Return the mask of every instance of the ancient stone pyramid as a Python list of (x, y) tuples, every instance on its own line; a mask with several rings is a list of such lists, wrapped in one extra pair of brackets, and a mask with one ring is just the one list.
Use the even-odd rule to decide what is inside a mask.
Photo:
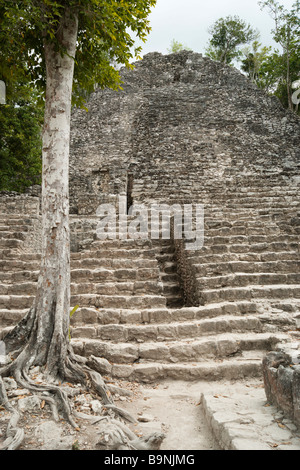
[[(185, 380), (232, 378), (261, 375), (262, 356), (282, 344), (293, 345), (298, 339), (300, 295), (299, 252), (300, 214), (299, 200), (300, 132), (299, 119), (281, 106), (277, 99), (267, 96), (238, 71), (191, 52), (185, 51), (174, 55), (148, 54), (132, 71), (122, 70), (123, 91), (98, 90), (89, 98), (89, 112), (78, 110), (73, 112), (70, 175), (72, 242), (72, 306), (81, 306), (72, 319), (72, 341), (76, 352), (89, 357), (102, 373), (115, 377), (148, 382), (168, 377)], [(1, 258), (0, 323), (2, 329), (10, 328), (26, 311), (31, 304), (38, 273), (39, 247), (39, 199), (30, 195), (15, 197), (7, 195), (0, 199)], [(96, 234), (98, 223), (97, 208), (104, 203), (118, 208), (119, 197), (125, 197), (128, 204), (204, 205), (204, 247), (186, 251), (187, 239), (125, 239), (123, 226), (108, 240), (98, 240)]]
[(109, 196), (130, 192), (130, 196), (134, 202), (202, 202), (208, 211), (213, 206), (231, 209), (243, 208), (268, 209), (272, 206), (277, 212), (294, 207), (297, 211), (299, 190), (300, 140), (299, 119), (281, 106), (278, 100), (259, 89), (237, 70), (191, 52), (184, 52), (165, 56), (155, 53), (146, 55), (133, 71), (123, 71), (123, 91), (99, 90), (91, 96), (88, 114), (84, 111), (74, 113), (72, 131), (71, 170), (71, 190), (75, 213), (93, 213), (98, 202), (107, 201)]

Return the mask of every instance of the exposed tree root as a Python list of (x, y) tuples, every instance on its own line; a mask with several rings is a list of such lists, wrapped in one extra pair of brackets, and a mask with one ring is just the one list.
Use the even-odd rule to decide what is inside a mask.
[[(47, 367), (42, 367), (45, 379), (42, 383), (37, 384), (30, 376), (30, 368), (36, 366), (34, 354), (28, 343), (13, 354), (13, 359), (8, 363), (0, 368), (0, 403), (11, 415), (6, 434), (6, 438), (2, 446), (2, 450), (14, 450), (19, 448), (23, 441), (25, 436), (24, 430), (18, 427), (20, 415), (9, 402), (2, 377), (13, 377), (19, 387), (27, 389), (44, 401), (50, 406), (54, 420), (58, 422), (61, 416), (68, 421), (76, 430), (78, 426), (74, 418), (77, 416), (72, 409), (67, 393), (62, 387), (62, 383), (47, 376)], [(92, 391), (99, 396), (109, 416), (105, 416), (102, 420), (111, 422), (110, 428), (111, 432), (105, 434), (104, 442), (100, 440), (99, 449), (146, 449), (162, 441), (163, 436), (159, 434), (157, 440), (153, 434), (147, 445), (142, 439), (139, 444), (138, 439), (121, 420), (132, 423), (136, 421), (129, 413), (114, 405), (112, 397), (100, 373), (87, 366), (87, 359), (74, 354), (72, 347), (69, 344), (61, 380), (73, 384), (81, 384), (87, 390)], [(18, 343), (14, 341), (14, 349)], [(14, 332), (13, 338), (17, 337)]]
[(5, 409), (11, 413), (11, 417), (6, 431), (6, 439), (2, 445), (1, 450), (14, 450), (18, 448), (23, 441), (24, 437), (24, 430), (17, 427), (20, 416), (17, 410), (15, 410), (8, 400), (8, 399), (2, 378), (0, 374), (0, 401), (1, 405), (5, 407)]
[[(124, 425), (118, 421), (113, 419), (107, 420), (103, 419), (100, 421), (99, 440), (97, 447), (102, 450), (158, 450), (160, 447), (165, 437), (163, 433), (156, 432), (142, 438), (139, 438)], [(99, 420), (94, 423), (99, 424)]]

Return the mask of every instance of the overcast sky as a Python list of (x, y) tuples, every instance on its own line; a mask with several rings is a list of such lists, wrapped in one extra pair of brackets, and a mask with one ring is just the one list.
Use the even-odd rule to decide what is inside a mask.
[[(152, 27), (152, 31), (148, 37), (147, 43), (143, 47), (143, 55), (149, 52), (160, 52), (164, 54), (168, 54), (168, 49), (173, 39), (182, 43), (196, 52), (204, 53), (209, 38), (208, 29), (217, 19), (231, 15), (236, 15), (251, 25), (253, 28), (258, 29), (261, 35), (261, 41), (262, 45), (279, 47), (272, 39), (271, 31), (274, 26), (274, 23), (267, 10), (261, 10), (257, 0), (168, 0), (157, 0), (157, 4), (149, 18)], [(294, 0), (280, 0), (279, 3), (289, 10), (294, 2)]]

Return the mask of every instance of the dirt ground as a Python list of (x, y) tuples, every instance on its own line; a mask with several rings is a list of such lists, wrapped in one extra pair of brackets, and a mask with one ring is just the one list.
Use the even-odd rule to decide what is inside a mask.
[[(186, 382), (168, 380), (157, 384), (145, 385), (121, 381), (111, 381), (115, 405), (128, 412), (135, 418), (136, 423), (125, 423), (137, 436), (142, 437), (155, 432), (165, 433), (165, 437), (160, 450), (221, 450), (208, 425), (200, 401), (202, 393), (217, 396), (221, 394), (233, 397), (236, 393), (240, 393), (252, 387), (262, 387), (261, 382), (247, 383), (216, 382), (212, 383), (202, 382)], [(74, 409), (78, 414), (75, 420), (79, 427), (75, 429), (61, 419), (58, 423), (53, 421), (50, 409), (42, 400), (36, 408), (21, 413), (20, 427), (24, 427), (25, 433), (25, 438), (19, 450), (96, 450), (99, 431), (98, 412), (93, 411), (92, 406), (94, 397), (82, 390), (72, 399)], [(5, 410), (0, 408), (0, 446), (4, 439), (4, 434), (9, 415)], [(14, 405), (18, 406), (18, 401), (24, 399), (24, 394), (9, 399)], [(118, 393), (120, 388), (124, 390), (124, 394)], [(88, 415), (90, 419), (85, 419)]]

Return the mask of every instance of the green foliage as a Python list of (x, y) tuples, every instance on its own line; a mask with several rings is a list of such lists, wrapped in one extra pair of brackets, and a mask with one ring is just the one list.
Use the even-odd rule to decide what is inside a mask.
[(178, 41), (177, 41), (174, 39), (171, 41), (170, 48), (167, 49), (169, 53), (177, 53), (181, 51), (186, 50), (191, 51), (191, 49)]
[(259, 2), (262, 8), (267, 8), (274, 20), (273, 38), (282, 48), (281, 54), (277, 49), (262, 65), (262, 75), (273, 78), (273, 85), (275, 89), (274, 94), (281, 100), (282, 104), (292, 110), (298, 110), (298, 106), (295, 106), (292, 101), (293, 86), (293, 82), (299, 79), (300, 69), (300, 1), (296, 0), (290, 11), (286, 10), (283, 5), (274, 0), (268, 0)]
[(272, 47), (260, 47), (263, 45), (257, 40), (252, 43), (251, 50), (249, 46), (242, 50), (244, 57), (241, 61), (241, 70), (245, 72), (250, 80), (257, 84), (259, 87), (266, 88), (269, 86), (268, 82), (265, 83), (262, 79), (263, 78), (262, 69), (262, 64), (267, 61), (271, 52)]
[(72, 318), (72, 317), (78, 309), (79, 307), (79, 305), (76, 305), (72, 310), (70, 313), (70, 318)]
[(78, 441), (79, 440), (75, 440), (72, 445), (72, 450), (78, 451), (79, 449), (80, 451), (80, 445)]
[(0, 105), (0, 190), (8, 190), (22, 192), (29, 186), (36, 184), (40, 184), (41, 180), (42, 166), (42, 149), (41, 130), (43, 118), (43, 109), (38, 104), (37, 97), (34, 89), (28, 84), (21, 83), (12, 90), (8, 86), (7, 100), (7, 104)]
[[(79, 305), (76, 305), (72, 310), (70, 313), (70, 320), (72, 317), (78, 309), (79, 307)], [(71, 335), (70, 328), (69, 329), (69, 339), (71, 339)]]
[(287, 79), (287, 73), (286, 58), (284, 54), (280, 54), (277, 50), (277, 52), (273, 53), (266, 62), (262, 64), (262, 76), (266, 76), (273, 78), (274, 95), (278, 97), (283, 105), (286, 107), (292, 107), (289, 103), (290, 95), (293, 93), (292, 84), (299, 79), (300, 65), (300, 53), (295, 53), (291, 54), (290, 58), (289, 69), (289, 82)]
[(9, 2), (5, 0), (0, 0), (0, 39), (3, 44), (1, 62), (4, 58), (9, 68), (4, 75), (6, 82), (24, 73), (39, 86), (44, 90), (46, 74), (43, 51), (44, 43), (49, 41), (54, 44), (57, 50), (64, 54), (65, 52), (60, 40), (60, 21), (66, 8), (78, 16), (79, 24), (74, 76), (73, 99), (74, 104), (83, 105), (89, 93), (93, 92), (96, 87), (110, 87), (116, 89), (120, 88), (120, 77), (118, 72), (111, 63), (121, 64), (131, 68), (132, 59), (140, 59), (141, 47), (134, 48), (134, 35), (145, 43), (147, 35), (150, 31), (148, 17), (157, 0), (79, 0), (59, 1), (45, 0), (41, 1), (33, 0), (28, 0)]
[(150, 31), (148, 16), (157, 0), (41, 0), (18, 0), (14, 1), (0, 0), (0, 79), (5, 82), (7, 89), (7, 105), (0, 105), (0, 189), (23, 191), (29, 185), (40, 182), (41, 168), (41, 127), (47, 75), (44, 53), (44, 45), (50, 42), (59, 53), (66, 53), (61, 41), (62, 19), (66, 11), (78, 17), (78, 33), (73, 86), (73, 105), (84, 106), (90, 93), (97, 87), (118, 89), (121, 85), (119, 73), (112, 64), (121, 64), (131, 68), (132, 59), (140, 58), (141, 47), (135, 48), (133, 36), (145, 42), (147, 35)]
[(252, 29), (250, 25), (247, 24), (237, 16), (228, 16), (225, 18), (220, 18), (209, 30), (211, 37), (206, 52), (207, 56), (215, 60), (217, 60), (230, 65), (235, 59), (239, 59), (241, 57), (242, 53), (239, 48), (243, 45), (248, 44), (256, 38), (257, 32)]

